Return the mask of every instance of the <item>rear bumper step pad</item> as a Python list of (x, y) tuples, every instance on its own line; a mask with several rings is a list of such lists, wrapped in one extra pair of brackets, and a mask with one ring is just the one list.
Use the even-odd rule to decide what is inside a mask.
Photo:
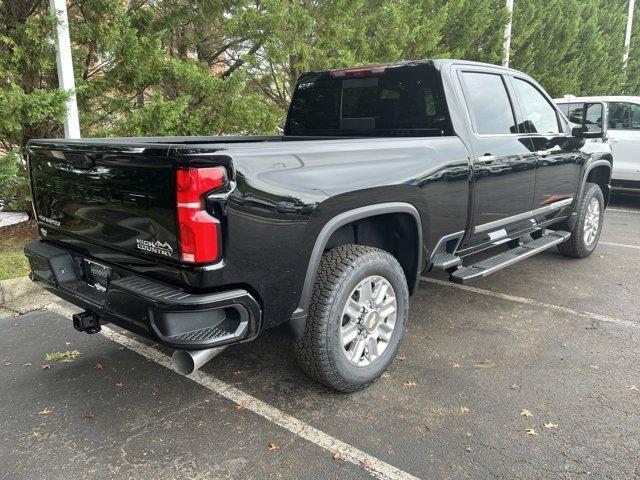
[(450, 281), (462, 284), (466, 284), (495, 272), (534, 255), (548, 249), (565, 241), (571, 236), (570, 232), (562, 231), (554, 231), (538, 239), (519, 246), (470, 266), (460, 268), (451, 274)]

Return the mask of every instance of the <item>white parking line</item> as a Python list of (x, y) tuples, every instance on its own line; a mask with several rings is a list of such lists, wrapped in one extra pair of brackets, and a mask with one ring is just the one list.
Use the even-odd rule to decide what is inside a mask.
[[(187, 378), (207, 388), (213, 392), (238, 404), (300, 437), (326, 450), (332, 455), (339, 451), (340, 459), (365, 469), (374, 476), (382, 480), (418, 480), (418, 478), (327, 434), (284, 412), (210, 375), (197, 370)], [(130, 337), (123, 335), (104, 325), (100, 333), (111, 340), (167, 368), (172, 370), (171, 359), (163, 353)], [(67, 316), (72, 316), (73, 311), (55, 304), (51, 304), (45, 309)]]
[(640, 214), (640, 210), (619, 209), (617, 208), (607, 208), (606, 211), (609, 212), (609, 211), (616, 212), (627, 213)]
[(611, 242), (604, 241), (600, 241), (599, 244), (607, 245), (612, 246), (636, 249), (640, 250), (640, 246), (636, 245), (623, 244)]
[(586, 311), (577, 310), (558, 305), (550, 304), (527, 298), (496, 292), (489, 290), (454, 283), (434, 278), (421, 277), (421, 281), (445, 286), (467, 291), (517, 303), (549, 309), (586, 318), (593, 320), (616, 324), (618, 325), (640, 329), (640, 323), (636, 323), (608, 316)]

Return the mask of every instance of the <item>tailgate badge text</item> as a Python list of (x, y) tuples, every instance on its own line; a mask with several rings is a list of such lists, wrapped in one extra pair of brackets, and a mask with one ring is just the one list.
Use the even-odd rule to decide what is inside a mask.
[(173, 253), (173, 248), (166, 242), (155, 241), (155, 242), (150, 241), (141, 239), (136, 239), (137, 249), (138, 249), (152, 253), (170, 257)]

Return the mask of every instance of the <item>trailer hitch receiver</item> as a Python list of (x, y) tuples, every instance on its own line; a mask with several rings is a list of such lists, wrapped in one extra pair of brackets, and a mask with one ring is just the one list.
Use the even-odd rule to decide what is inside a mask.
[(80, 313), (73, 314), (72, 318), (74, 327), (77, 331), (92, 334), (98, 333), (101, 329), (99, 317), (94, 313), (88, 310)]

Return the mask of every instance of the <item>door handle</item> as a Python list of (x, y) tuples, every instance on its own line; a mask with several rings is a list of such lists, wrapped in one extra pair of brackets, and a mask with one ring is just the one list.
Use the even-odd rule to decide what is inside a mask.
[(477, 158), (477, 162), (480, 163), (486, 164), (491, 163), (497, 160), (498, 157), (494, 155), (486, 154)]

